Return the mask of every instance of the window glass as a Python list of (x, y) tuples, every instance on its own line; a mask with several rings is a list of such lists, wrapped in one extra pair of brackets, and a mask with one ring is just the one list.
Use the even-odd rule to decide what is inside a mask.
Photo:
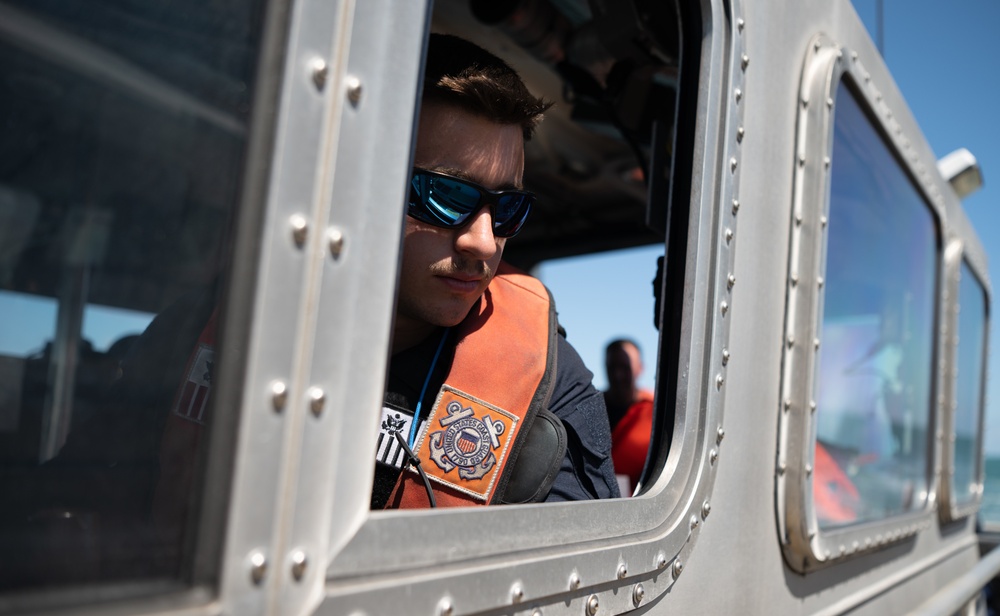
[(37, 591), (68, 585), (98, 589), (107, 582), (183, 579), (199, 500), (192, 489), (203, 470), (203, 433), (211, 417), (210, 398), (216, 311), (240, 182), (258, 41), (261, 0), (136, 2), (132, 0), (0, 1), (0, 116), (6, 119), (0, 150), (0, 491), (0, 592)]
[(836, 102), (823, 309), (818, 360), (815, 469), (813, 487), (816, 513), (821, 529), (877, 519), (919, 508), (927, 495), (929, 442), (928, 428), (932, 405), (932, 370), (937, 246), (935, 220), (911, 182), (849, 90), (842, 86)]
[(986, 335), (986, 307), (984, 290), (967, 264), (962, 261), (959, 292), (958, 340), (956, 390), (956, 404), (954, 422), (954, 470), (951, 485), (953, 503), (960, 505), (973, 500), (978, 492), (978, 455), (977, 438), (980, 432), (979, 418), (983, 400), (984, 363)]

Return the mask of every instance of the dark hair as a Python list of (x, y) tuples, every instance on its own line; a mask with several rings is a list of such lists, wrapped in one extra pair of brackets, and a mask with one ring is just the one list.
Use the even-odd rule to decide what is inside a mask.
[(641, 356), (641, 348), (637, 342), (633, 339), (629, 338), (620, 338), (611, 341), (606, 345), (605, 349), (605, 353), (609, 352), (614, 348), (621, 347), (627, 344), (633, 346), (639, 353)]
[(423, 100), (451, 104), (499, 124), (521, 125), (525, 141), (529, 140), (542, 115), (552, 104), (532, 95), (516, 71), (500, 58), (472, 43), (456, 36), (432, 33), (429, 40), (423, 86)]

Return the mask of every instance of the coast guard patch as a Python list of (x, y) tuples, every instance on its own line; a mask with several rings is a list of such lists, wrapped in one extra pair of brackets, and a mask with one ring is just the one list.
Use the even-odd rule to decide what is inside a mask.
[(422, 426), (421, 437), (415, 450), (420, 459), (432, 461), (421, 465), (431, 479), (483, 501), (489, 499), (506, 455), (519, 418), (500, 408), (446, 385), (443, 386), (426, 425)]
[(214, 356), (214, 348), (206, 344), (200, 343), (193, 356), (188, 374), (174, 407), (173, 413), (187, 420), (201, 424), (205, 423), (204, 413), (206, 408), (213, 378)]

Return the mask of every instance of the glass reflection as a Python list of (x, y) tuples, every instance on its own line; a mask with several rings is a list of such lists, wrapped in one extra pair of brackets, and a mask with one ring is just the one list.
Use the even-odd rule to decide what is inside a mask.
[(826, 260), (824, 305), (818, 366), (815, 469), (813, 488), (816, 513), (822, 529), (878, 519), (918, 508), (926, 498), (928, 482), (928, 427), (931, 408), (932, 368), (937, 237), (934, 218), (909, 179), (870, 122), (850, 90), (842, 85), (836, 103)]
[(951, 502), (959, 506), (970, 502), (977, 496), (979, 476), (978, 469), (977, 440), (983, 393), (986, 315), (985, 291), (967, 264), (963, 260), (959, 288), (958, 339), (956, 389), (956, 405), (954, 421), (954, 472), (951, 478)]

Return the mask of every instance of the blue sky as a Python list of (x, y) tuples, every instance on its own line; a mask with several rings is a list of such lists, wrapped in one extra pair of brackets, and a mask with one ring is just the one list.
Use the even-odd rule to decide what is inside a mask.
[[(955, 0), (945, 3), (922, 0), (891, 0), (884, 2), (883, 47), (886, 62), (937, 158), (964, 146), (978, 158), (984, 177), (984, 188), (965, 199), (965, 207), (986, 248), (992, 268), (1000, 262), (1000, 233), (994, 231), (1000, 222), (1000, 119), (996, 118), (1000, 104), (1000, 49), (996, 44), (996, 28), (1000, 21), (1000, 3), (996, 0)], [(652, 324), (651, 284), (658, 248), (648, 248), (618, 254), (612, 257), (578, 259), (562, 264), (546, 264), (539, 273), (552, 290), (560, 307), (560, 320), (568, 331), (568, 336), (589, 367), (595, 371), (595, 386), (604, 389), (603, 346), (614, 337), (626, 336), (638, 339), (649, 367), (639, 383), (650, 389), (653, 385), (653, 360), (658, 338)], [(987, 451), (1000, 456), (1000, 397), (987, 393)], [(876, 0), (857, 0), (854, 6), (875, 41), (876, 36)], [(991, 392), (1000, 381), (1000, 362), (990, 360), (989, 377)], [(591, 285), (579, 284), (582, 277), (602, 279), (602, 289), (596, 297)], [(1000, 344), (996, 326), (991, 337), (991, 348)]]

